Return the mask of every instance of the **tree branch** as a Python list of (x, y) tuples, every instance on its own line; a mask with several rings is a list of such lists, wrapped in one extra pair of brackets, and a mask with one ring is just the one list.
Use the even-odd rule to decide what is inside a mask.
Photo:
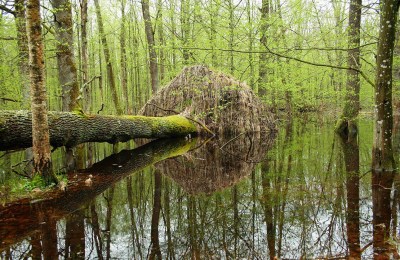
[(339, 66), (332, 65), (328, 64), (324, 64), (316, 63), (300, 59), (293, 57), (288, 56), (271, 51), (266, 45), (264, 45), (267, 50), (267, 52), (274, 55), (279, 57), (288, 59), (303, 63), (314, 66), (321, 67), (325, 67), (337, 69), (348, 70), (352, 70), (357, 72), (373, 87), (375, 87), (375, 84), (369, 79), (365, 73), (360, 70), (356, 68)]
[(17, 38), (15, 37), (0, 37), (0, 40), (17, 40)]
[(15, 99), (8, 98), (4, 97), (0, 97), (0, 100), (12, 102), (21, 102)]
[[(216, 51), (231, 52), (249, 54), (254, 53), (252, 54), (257, 54), (268, 53), (279, 57), (288, 59), (303, 63), (314, 66), (331, 68), (345, 70), (353, 70), (359, 73), (363, 77), (365, 81), (373, 87), (375, 87), (375, 85), (367, 76), (364, 72), (356, 68), (339, 66), (336, 66), (328, 64), (321, 64), (299, 59), (294, 57), (287, 56), (273, 51), (271, 50), (266, 46), (267, 51), (251, 51), (241, 50), (229, 49), (213, 48), (215, 49), (209, 48), (184, 47), (174, 48), (172, 49), (177, 49), (184, 50), (182, 49), (201, 50), (212, 51), (212, 50)], [(327, 50), (329, 49), (323, 48), (317, 48), (314, 50)], [(333, 50), (341, 50), (346, 51), (351, 49), (330, 49)], [(297, 50), (301, 50), (303, 49), (299, 49)], [(366, 46), (368, 45), (363, 45)]]
[(2, 10), (13, 15), (14, 16), (16, 16), (16, 12), (10, 9), (4, 5), (0, 5), (0, 10)]

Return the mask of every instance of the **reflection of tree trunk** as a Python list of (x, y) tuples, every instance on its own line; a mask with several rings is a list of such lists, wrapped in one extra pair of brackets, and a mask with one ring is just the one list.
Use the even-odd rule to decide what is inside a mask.
[(390, 234), (391, 210), (390, 199), (392, 185), (393, 185), (394, 174), (388, 173), (383, 173), (372, 172), (372, 190), (373, 212), (373, 237), (374, 259), (390, 259), (390, 245), (388, 241)]
[(138, 251), (139, 258), (142, 259), (143, 257), (141, 250), (141, 246), (139, 242), (139, 240), (137, 228), (137, 223), (135, 217), (133, 208), (134, 208), (133, 202), (132, 185), (132, 177), (128, 177), (127, 182), (127, 194), (129, 209), (131, 223), (132, 241), (132, 247), (135, 248), (135, 243)]
[(42, 243), (43, 255), (43, 259), (50, 259), (48, 260), (58, 259), (57, 237), (57, 229), (56, 224), (57, 222), (53, 219), (51, 219), (49, 215), (44, 213), (42, 213), (38, 215), (40, 220), (39, 220), (41, 224), (41, 233)]
[(65, 252), (65, 257), (68, 259), (85, 259), (85, 240), (84, 209), (80, 209), (67, 217), (66, 224)]
[(171, 226), (171, 220), (170, 201), (170, 193), (169, 195), (170, 189), (170, 185), (167, 183), (164, 188), (164, 204), (165, 220), (166, 232), (167, 237), (168, 253), (167, 257), (168, 259), (173, 258), (174, 254), (175, 256), (174, 250), (174, 246), (172, 241)]
[(233, 194), (233, 200), (232, 198), (233, 205), (234, 215), (233, 213), (234, 219), (233, 218), (234, 224), (233, 223), (234, 230), (234, 234), (233, 232), (234, 238), (234, 248), (233, 257), (236, 259), (238, 256), (238, 248), (239, 232), (239, 224), (240, 222), (238, 204), (238, 191), (237, 186), (234, 186), (232, 190)]
[(42, 257), (42, 246), (40, 242), (40, 235), (41, 234), (37, 233), (33, 235), (32, 235), (30, 239), (30, 243), (31, 247), (30, 255), (31, 259), (35, 260), (37, 259), (41, 259)]
[(267, 232), (267, 242), (269, 251), (270, 259), (274, 259), (276, 254), (275, 249), (275, 231), (273, 213), (272, 204), (273, 202), (271, 196), (271, 185), (270, 180), (268, 174), (268, 167), (267, 163), (263, 163), (262, 166), (262, 179), (263, 195), (262, 195), (264, 206), (264, 215), (266, 224)]
[(111, 259), (111, 232), (112, 218), (113, 204), (114, 190), (114, 186), (109, 190), (108, 195), (106, 198), (107, 203), (106, 222), (106, 230), (105, 234), (106, 242), (106, 260)]
[(151, 224), (151, 250), (149, 259), (162, 259), (159, 242), (159, 231), (158, 227), (161, 209), (161, 200), (162, 180), (162, 176), (160, 172), (155, 170), (154, 175), (155, 186), (154, 189), (154, 195), (153, 208)]
[(344, 156), (346, 172), (346, 179), (347, 201), (347, 219), (346, 217), (347, 234), (349, 253), (350, 258), (357, 259), (361, 259), (360, 242), (360, 226), (359, 203), (360, 202), (359, 187), (360, 178), (359, 175), (359, 148), (357, 140), (357, 135), (350, 135), (348, 136), (341, 136), (342, 140), (341, 140)]
[(196, 229), (197, 225), (196, 216), (196, 201), (194, 197), (193, 196), (189, 196), (187, 200), (188, 202), (187, 210), (188, 218), (188, 229), (189, 241), (191, 252), (191, 259), (200, 259), (200, 252), (199, 250), (197, 238), (198, 238)]
[(94, 240), (98, 259), (102, 260), (103, 259), (102, 250), (102, 245), (100, 229), (98, 220), (98, 216), (96, 210), (95, 204), (93, 202), (90, 207), (91, 215), (92, 229), (94, 234), (93, 235)]
[[(277, 244), (278, 250), (277, 254), (279, 258), (280, 257), (282, 249), (283, 228), (284, 224), (285, 213), (286, 205), (286, 201), (289, 185), (289, 181), (292, 168), (292, 155), (289, 151), (288, 156), (286, 174), (284, 185), (282, 192), (282, 197), (280, 209), (277, 217), (279, 217), (278, 222), (278, 246)], [(284, 153), (289, 143), (291, 142), (293, 133), (293, 121), (289, 120), (286, 125), (286, 132), (284, 144), (282, 148), (283, 153), (281, 158), (282, 166), (285, 157)], [(279, 186), (282, 181), (279, 177)], [(283, 173), (283, 167), (279, 171)]]

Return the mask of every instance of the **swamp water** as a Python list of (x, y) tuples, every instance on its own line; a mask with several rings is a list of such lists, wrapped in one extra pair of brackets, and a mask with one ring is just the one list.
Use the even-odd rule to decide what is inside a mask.
[[(372, 135), (372, 119), (360, 119), (358, 142), (354, 139), (342, 140), (333, 133), (334, 123), (315, 118), (309, 118), (282, 123), (275, 138), (242, 135), (218, 140), (179, 139), (155, 141), (140, 147), (111, 155), (111, 149), (97, 148), (93, 151), (99, 161), (92, 166), (68, 175), (69, 183), (66, 191), (59, 190), (48, 194), (49, 199), (22, 200), (16, 204), (0, 206), (0, 259), (62, 259), (141, 259), (152, 258), (175, 259), (268, 259), (277, 256), (281, 259), (346, 259), (350, 257), (368, 259), (388, 256), (396, 258), (399, 202), (398, 177), (393, 175), (373, 176), (370, 170)], [(0, 158), (0, 185), (10, 182), (10, 167), (16, 159)], [(394, 139), (397, 159), (400, 145), (399, 131), (395, 129)]]

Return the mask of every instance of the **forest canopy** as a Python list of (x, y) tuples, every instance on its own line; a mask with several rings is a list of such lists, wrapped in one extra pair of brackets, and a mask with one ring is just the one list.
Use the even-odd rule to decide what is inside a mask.
[[(299, 110), (311, 110), (341, 106), (345, 93), (346, 71), (346, 52), (348, 48), (347, 28), (348, 24), (348, 1), (233, 1), (203, 1), (179, 0), (163, 1), (149, 1), (149, 11), (154, 39), (153, 48), (158, 66), (158, 86), (166, 85), (185, 66), (193, 64), (205, 64), (232, 75), (240, 81), (244, 81), (256, 91), (268, 93), (263, 97), (266, 102), (279, 108)], [(108, 59), (113, 68), (117, 95), (124, 111), (135, 114), (152, 95), (149, 65), (148, 43), (146, 39), (145, 22), (140, 1), (119, 0), (115, 1), (97, 1), (102, 19), (104, 35), (109, 49)], [(103, 107), (104, 114), (114, 113), (117, 109), (109, 102), (113, 99), (107, 72), (107, 58), (103, 52), (104, 44), (100, 30), (94, 2), (85, 0), (71, 1), (74, 56), (78, 73), (79, 91), (79, 101), (86, 100), (85, 112), (95, 113)], [(19, 55), (17, 4), (22, 1), (1, 1), (2, 15), (0, 37), (0, 79), (3, 85), (0, 91), (1, 109), (18, 109), (28, 101), (18, 67), (23, 56)], [(60, 111), (62, 107), (60, 100), (63, 95), (57, 72), (57, 45), (60, 41), (56, 32), (58, 24), (54, 16), (55, 10), (50, 1), (41, 1), (43, 30), (45, 48), (46, 82), (50, 110)], [(361, 52), (361, 70), (373, 82), (379, 18), (377, 13), (380, 4), (373, 2), (365, 2), (362, 9)], [(373, 90), (363, 77), (361, 83), (361, 107), (370, 109), (373, 104)], [(321, 66), (314, 66), (297, 60), (313, 63)], [(260, 63), (261, 58), (266, 60), (265, 64)], [(398, 64), (397, 57), (393, 63)]]

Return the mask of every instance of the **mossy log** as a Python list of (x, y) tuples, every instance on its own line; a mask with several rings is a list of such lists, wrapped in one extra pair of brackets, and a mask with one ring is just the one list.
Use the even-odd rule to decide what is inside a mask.
[[(196, 133), (197, 130), (193, 123), (185, 117), (177, 115), (164, 117), (156, 117), (134, 116), (125, 115), (121, 116), (113, 116), (87, 115), (82, 113), (66, 112), (54, 112), (50, 111), (48, 115), (50, 134), (50, 144), (54, 147), (58, 147), (63, 146), (72, 147), (84, 142), (106, 142), (111, 143), (124, 142), (136, 138), (164, 138), (184, 136)], [(0, 111), (0, 150), (5, 150), (32, 147), (32, 124), (30, 111)]]

